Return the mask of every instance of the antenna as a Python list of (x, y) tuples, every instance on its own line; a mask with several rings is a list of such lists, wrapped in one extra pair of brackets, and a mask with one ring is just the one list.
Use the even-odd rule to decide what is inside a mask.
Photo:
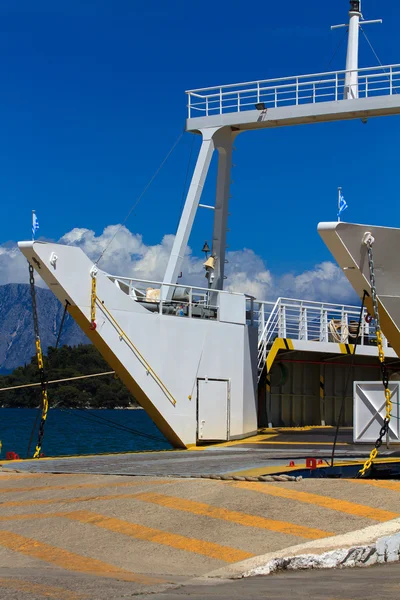
[(350, 0), (349, 24), (344, 24), (331, 26), (331, 30), (347, 27), (349, 31), (346, 64), (345, 89), (344, 99), (354, 99), (358, 98), (358, 62), (359, 40), (359, 30), (361, 25), (383, 23), (382, 19), (372, 20), (364, 20), (361, 10), (361, 0)]

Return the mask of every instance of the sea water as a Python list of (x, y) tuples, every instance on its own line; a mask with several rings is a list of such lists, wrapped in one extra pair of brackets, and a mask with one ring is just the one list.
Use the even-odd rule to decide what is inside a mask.
[[(93, 454), (147, 450), (160, 450), (172, 448), (170, 444), (150, 419), (144, 410), (125, 409), (117, 410), (88, 410), (70, 409), (66, 410), (52, 409), (49, 413), (45, 424), (42, 451), (45, 456), (56, 456)], [(16, 452), (21, 458), (27, 458), (29, 442), (34, 425), (36, 424), (28, 456), (32, 457), (37, 441), (40, 411), (33, 409), (19, 408), (0, 408), (0, 439), (2, 443), (0, 458), (4, 459), (8, 451)]]

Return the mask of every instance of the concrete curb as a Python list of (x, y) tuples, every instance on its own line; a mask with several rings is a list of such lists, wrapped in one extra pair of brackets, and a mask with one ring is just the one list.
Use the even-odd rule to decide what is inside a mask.
[(284, 570), (321, 569), (359, 567), (365, 567), (400, 560), (400, 518), (341, 535), (321, 539), (287, 548), (281, 551), (258, 556), (239, 563), (234, 564), (212, 572), (201, 578), (202, 580), (215, 578), (222, 579), (232, 579), (271, 574)]

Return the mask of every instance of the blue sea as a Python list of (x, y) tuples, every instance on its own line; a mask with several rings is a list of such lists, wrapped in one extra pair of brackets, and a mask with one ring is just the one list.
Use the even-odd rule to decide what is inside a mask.
[[(144, 410), (123, 409), (119, 410), (85, 410), (71, 409), (65, 410), (51, 409), (48, 414), (42, 446), (42, 451), (45, 456), (55, 456), (76, 455), (146, 450), (160, 450), (172, 448), (169, 443), (148, 416)], [(29, 440), (38, 413), (36, 409), (20, 409), (0, 408), (0, 439), (3, 443), (0, 458), (4, 459), (8, 451), (16, 452), (22, 458), (27, 458)], [(39, 416), (28, 457), (32, 457), (36, 445), (37, 439)]]

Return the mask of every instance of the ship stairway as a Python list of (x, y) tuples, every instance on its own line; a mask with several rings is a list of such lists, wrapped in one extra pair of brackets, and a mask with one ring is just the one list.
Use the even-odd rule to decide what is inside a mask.
[[(357, 340), (357, 354), (376, 356), (377, 352), (375, 327), (373, 321), (369, 322), (367, 310), (364, 308), (358, 333), (358, 325), (360, 317), (360, 307), (352, 305), (345, 305), (301, 300), (297, 299), (280, 298), (275, 302), (255, 302), (255, 322), (258, 327), (258, 350), (257, 371), (258, 383), (263, 382), (263, 377), (270, 369), (277, 353), (298, 351), (305, 352), (317, 352), (331, 354), (351, 354)], [(385, 351), (388, 357), (396, 357), (395, 353), (388, 343), (387, 339), (383, 337)]]

